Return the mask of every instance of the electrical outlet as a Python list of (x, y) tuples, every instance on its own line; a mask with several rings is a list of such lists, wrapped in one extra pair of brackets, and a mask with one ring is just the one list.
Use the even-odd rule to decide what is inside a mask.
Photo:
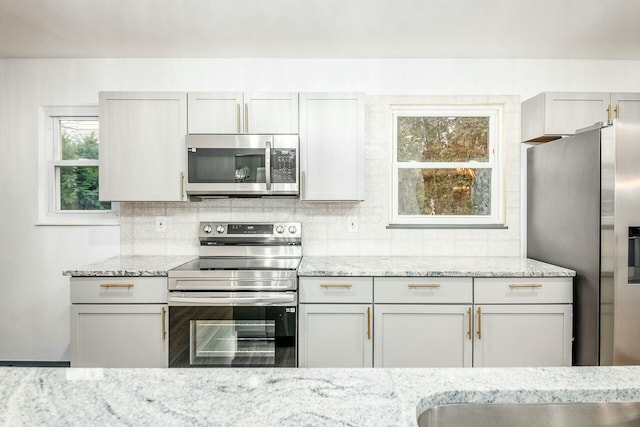
[(358, 226), (357, 217), (353, 216), (349, 216), (348, 219), (348, 232), (353, 233), (358, 232)]
[(156, 232), (165, 232), (167, 231), (167, 227), (166, 222), (167, 224), (167, 218), (164, 216), (156, 216)]

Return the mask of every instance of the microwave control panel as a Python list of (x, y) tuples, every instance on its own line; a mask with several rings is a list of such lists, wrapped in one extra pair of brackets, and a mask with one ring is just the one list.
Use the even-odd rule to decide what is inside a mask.
[(277, 149), (272, 152), (271, 158), (272, 178), (272, 182), (283, 183), (295, 183), (297, 174), (297, 166), (296, 150), (292, 149)]

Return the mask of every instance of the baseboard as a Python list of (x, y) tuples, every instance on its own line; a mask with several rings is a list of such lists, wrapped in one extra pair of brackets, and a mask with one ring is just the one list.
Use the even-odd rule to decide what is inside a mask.
[(70, 367), (70, 361), (0, 361), (0, 367)]

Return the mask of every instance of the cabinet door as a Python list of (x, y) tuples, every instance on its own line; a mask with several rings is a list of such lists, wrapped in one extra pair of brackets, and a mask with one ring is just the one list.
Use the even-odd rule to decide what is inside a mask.
[(240, 134), (244, 128), (242, 108), (243, 102), (243, 96), (242, 92), (190, 92), (188, 95), (188, 134)]
[(158, 304), (149, 305), (129, 304), (71, 304), (71, 367), (138, 368), (162, 368), (168, 366), (168, 355), (166, 333), (167, 312), (166, 305)]
[(244, 93), (244, 133), (261, 134), (298, 134), (298, 93), (290, 92), (276, 92), (272, 93), (262, 92)]
[(99, 176), (100, 200), (115, 201), (179, 201), (184, 199), (183, 187), (184, 155), (184, 139), (186, 132), (186, 93), (142, 93), (100, 92), (100, 113)]
[(473, 365), (477, 367), (532, 367), (571, 366), (572, 338), (572, 306), (568, 304), (556, 305), (475, 305), (475, 325)]
[(472, 367), (472, 318), (471, 305), (398, 305), (376, 304), (374, 319), (375, 338), (374, 343), (374, 367)]
[(609, 105), (610, 98), (608, 93), (572, 93), (552, 92), (546, 94), (545, 103), (545, 133), (557, 135), (573, 135), (577, 129), (590, 126), (597, 122), (607, 120), (607, 109)]
[(352, 200), (364, 200), (364, 95), (356, 93), (302, 93), (300, 97), (300, 134), (301, 200)]
[(522, 141), (544, 142), (560, 138), (560, 137), (574, 134), (576, 130), (593, 125), (594, 123), (606, 120), (608, 115), (607, 111), (610, 101), (610, 93), (578, 92), (545, 92), (522, 102)]
[(613, 117), (627, 119), (627, 118), (636, 119), (640, 119), (640, 93), (611, 93), (611, 108), (613, 108)]
[(360, 304), (356, 305), (348, 304), (299, 304), (299, 367), (339, 367), (344, 368), (372, 366), (372, 305)]

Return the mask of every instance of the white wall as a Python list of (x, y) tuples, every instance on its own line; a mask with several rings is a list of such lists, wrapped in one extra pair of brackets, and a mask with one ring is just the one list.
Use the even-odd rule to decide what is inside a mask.
[[(517, 95), (523, 100), (539, 92), (551, 90), (640, 92), (640, 61), (478, 60), (368, 60), (280, 59), (232, 60), (194, 59), (91, 59), (87, 60), (0, 60), (0, 234), (0, 360), (69, 360), (68, 311), (68, 284), (60, 271), (117, 253), (121, 244), (118, 227), (64, 227), (36, 226), (38, 215), (38, 110), (40, 106), (96, 104), (98, 90), (235, 90), (362, 91), (368, 94)], [(198, 217), (190, 210), (178, 214), (186, 228)], [(134, 252), (134, 241), (123, 229), (123, 249)], [(151, 209), (182, 209), (173, 205), (152, 204)], [(128, 209), (145, 208), (142, 204), (129, 204)], [(137, 250), (144, 250), (144, 245), (138, 245)]]

